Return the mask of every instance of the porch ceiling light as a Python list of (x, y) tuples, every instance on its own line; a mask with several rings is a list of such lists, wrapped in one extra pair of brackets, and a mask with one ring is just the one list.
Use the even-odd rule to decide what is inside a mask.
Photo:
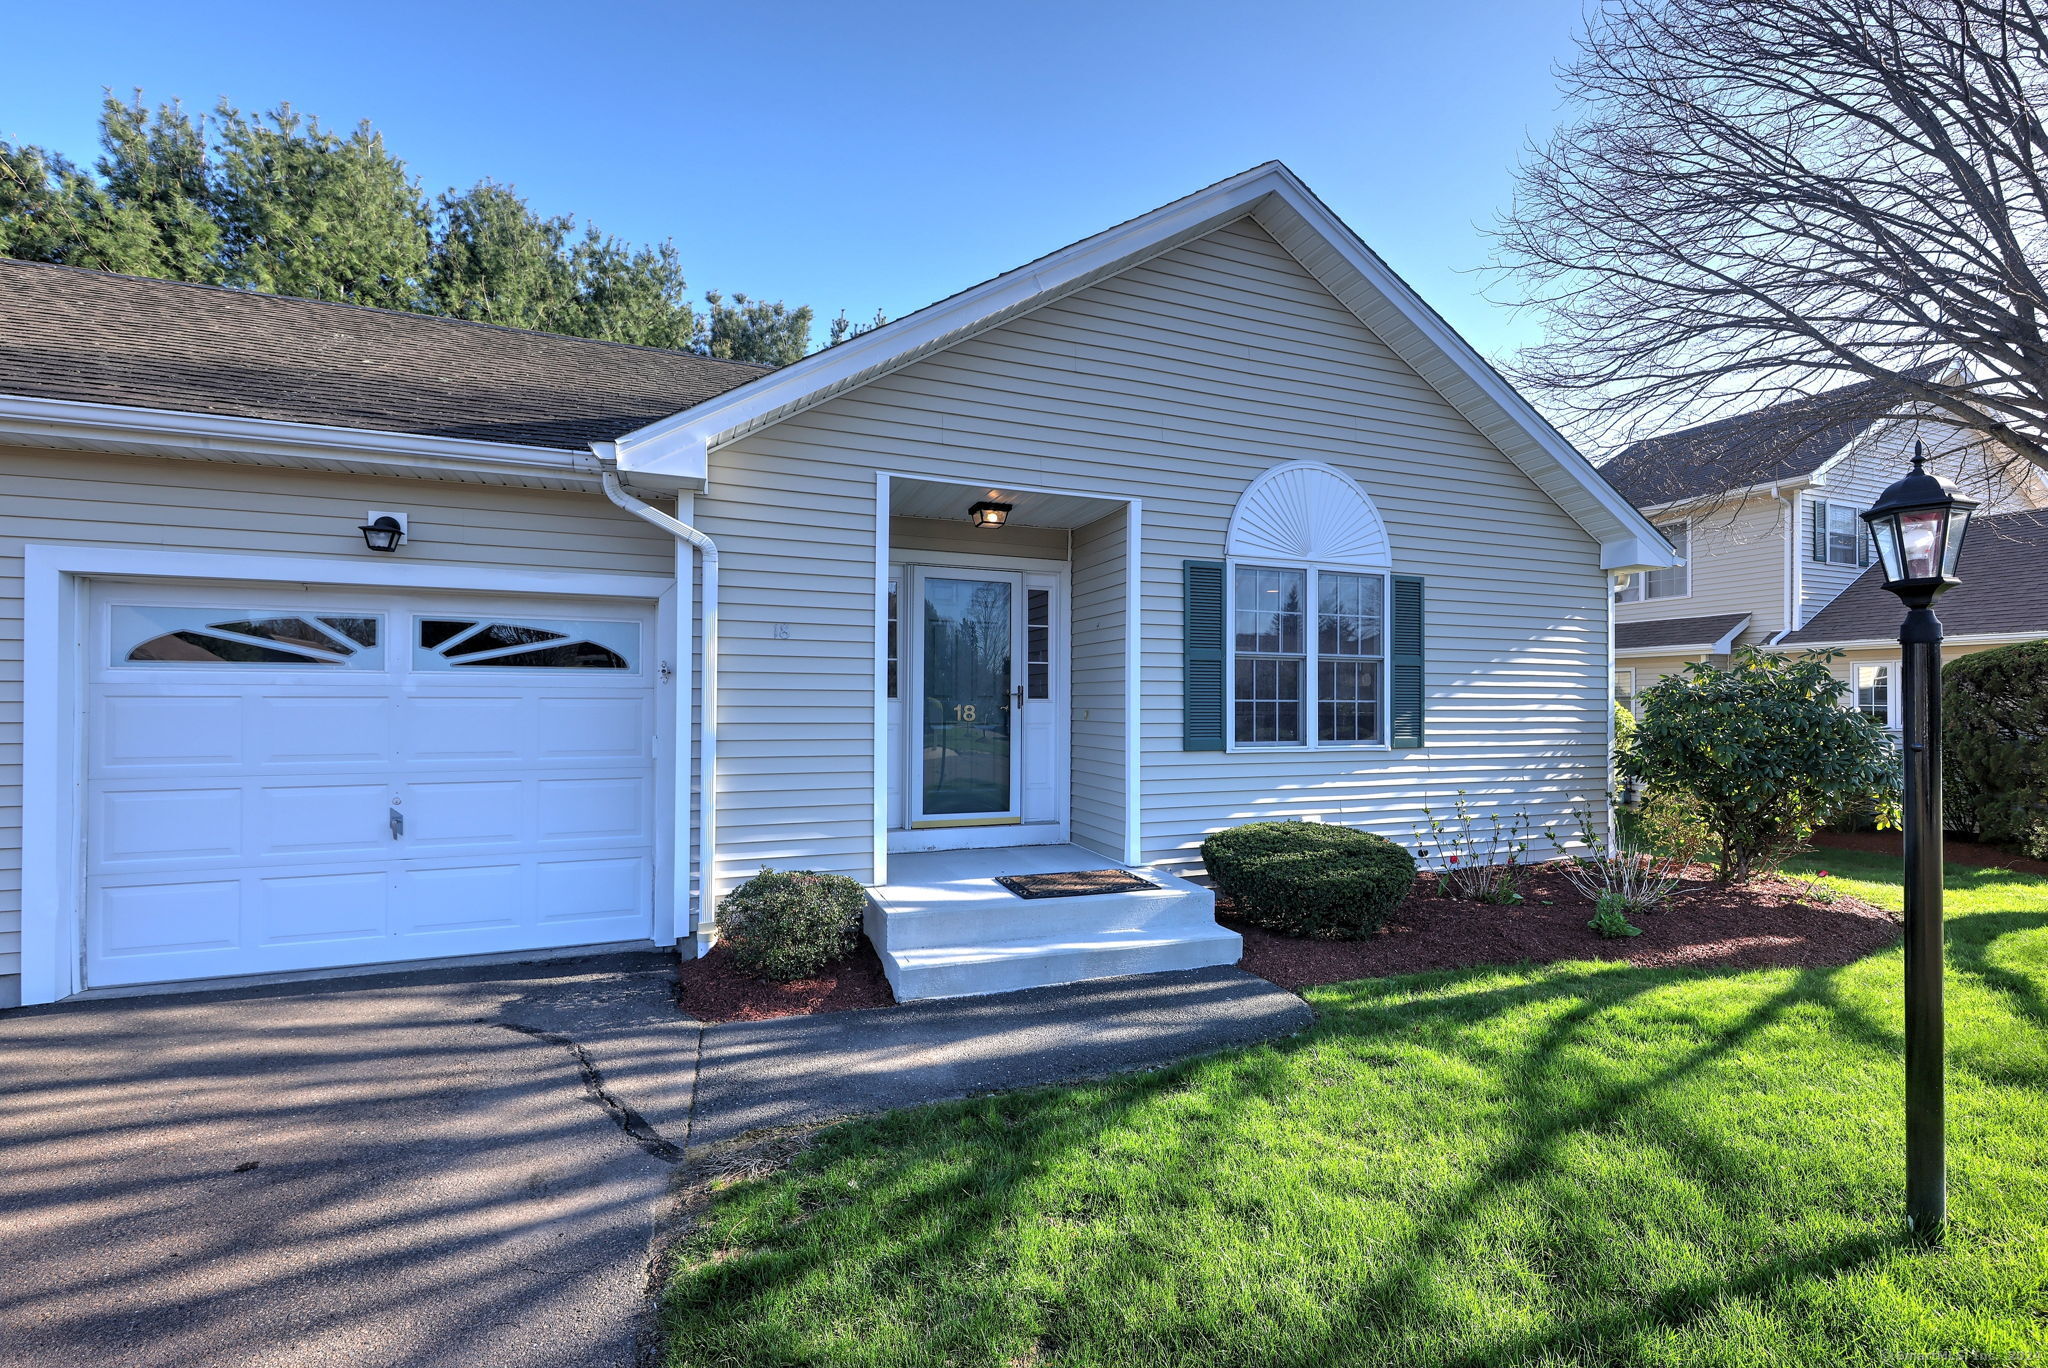
[(404, 537), (404, 529), (398, 519), (387, 514), (375, 518), (359, 528), (369, 549), (381, 552), (394, 552)]
[(1923, 606), (1957, 582), (1955, 572), (1968, 521), (1980, 503), (1958, 493), (1952, 482), (1924, 471), (1925, 451), (1916, 442), (1911, 472), (1887, 488), (1863, 517), (1868, 524), (1883, 568), (1885, 587), (1911, 606)]
[(969, 521), (974, 527), (986, 529), (999, 529), (1004, 527), (1013, 506), (1009, 503), (983, 500), (972, 505), (969, 512)]

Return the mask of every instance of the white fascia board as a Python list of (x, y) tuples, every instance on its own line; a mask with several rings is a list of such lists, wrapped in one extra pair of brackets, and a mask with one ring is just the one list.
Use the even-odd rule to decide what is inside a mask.
[[(1773, 639), (1765, 648), (1777, 651), (1813, 651), (1826, 650), (1899, 649), (1900, 643), (1896, 636), (1871, 639), (1795, 642)], [(2048, 626), (2036, 631), (2001, 633), (1966, 633), (1943, 636), (1942, 646), (1967, 645), (2006, 645), (2048, 640)]]
[(15, 440), (23, 444), (153, 449), (201, 459), (342, 463), (365, 471), (455, 479), (538, 479), (597, 485), (597, 467), (588, 450), (550, 448), (204, 413), (0, 394), (0, 441)]
[(1379, 298), (1391, 304), (1427, 344), (1440, 352), (1503, 417), (1527, 436), (1606, 515), (1585, 529), (1602, 542), (1603, 568), (1665, 568), (1680, 562), (1659, 532), (1595, 471), (1594, 467), (1286, 167), (1277, 161), (1263, 164), (789, 366), (618, 439), (621, 470), (696, 482), (705, 479), (709, 451), (724, 435), (772, 415), (785, 416), (1010, 317), (1197, 237), (1275, 201), (1283, 203)]
[(1725, 654), (1731, 652), (1740, 635), (1750, 626), (1751, 617), (1746, 615), (1720, 638), (1711, 644), (1710, 651), (1715, 654)]

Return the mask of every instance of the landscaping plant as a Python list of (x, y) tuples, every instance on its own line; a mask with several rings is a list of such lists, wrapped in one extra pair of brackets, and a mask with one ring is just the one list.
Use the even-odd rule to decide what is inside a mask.
[(1642, 932), (1627, 920), (1628, 905), (1619, 893), (1610, 892), (1599, 895), (1596, 904), (1596, 914), (1586, 925), (1604, 938), (1622, 938), (1638, 936)]
[(1441, 815), (1425, 804), (1424, 823), (1413, 828), (1425, 854), (1433, 849), (1438, 859), (1437, 888), (1441, 895), (1471, 901), (1500, 904), (1520, 903), (1523, 899), (1518, 887), (1524, 870), (1523, 857), (1530, 848), (1530, 819), (1525, 811), (1504, 815), (1497, 809), (1480, 810), (1461, 789), (1455, 796), (1450, 815)]
[(777, 871), (768, 868), (729, 893), (719, 902), (718, 935), (741, 971), (784, 983), (812, 977), (829, 964), (850, 954), (858, 943), (867, 893), (858, 881), (846, 876), (805, 871)]
[(1944, 819), (1952, 828), (1975, 832), (1982, 840), (2016, 846), (2035, 859), (2048, 859), (2048, 642), (2028, 642), (1975, 653), (1946, 666), (1943, 671)]
[(1217, 888), (1233, 900), (1238, 915), (1256, 925), (1284, 934), (1323, 939), (1353, 939), (1377, 931), (1410, 892), (1415, 880), (1415, 860), (1406, 850), (1378, 834), (1343, 826), (1303, 822), (1259, 822), (1229, 828), (1211, 835), (1201, 846), (1204, 863)]
[(1576, 808), (1571, 815), (1577, 838), (1570, 846), (1559, 840), (1554, 830), (1548, 834), (1559, 855), (1559, 871), (1587, 900), (1603, 906), (1611, 898), (1623, 913), (1655, 912), (1669, 898), (1696, 857), (1705, 834), (1701, 827), (1681, 828), (1672, 834), (1675, 844), (1664, 846), (1649, 845), (1618, 818), (1611, 840), (1593, 811)]
[(1897, 825), (1900, 785), (1898, 755), (1880, 724), (1840, 705), (1846, 685), (1831, 673), (1825, 653), (1788, 658), (1743, 648), (1725, 669), (1700, 661), (1640, 693), (1641, 716), (1632, 743), (1620, 759), (1621, 774), (1655, 792), (1671, 792), (1692, 802), (1717, 846), (1717, 875), (1722, 882), (1740, 882), (1773, 870), (1819, 826), (1858, 807), (1875, 809), (1880, 826)]

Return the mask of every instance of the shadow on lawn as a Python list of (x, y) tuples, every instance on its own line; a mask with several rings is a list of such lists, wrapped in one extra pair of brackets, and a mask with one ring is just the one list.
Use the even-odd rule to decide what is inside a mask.
[[(1040, 1179), (1071, 1173), (1075, 1157), (1094, 1155), (1140, 1113), (1184, 1092), (1204, 1095), (1209, 1107), (1174, 1118), (1169, 1147), (1132, 1181), (1150, 1184), (1149, 1198), (1170, 1209), (1177, 1184), (1200, 1185), (1206, 1153), (1250, 1140), (1232, 1103), (1250, 1097), (1286, 1100), (1315, 1075), (1302, 1057), (1335, 1040), (1407, 1039), (1462, 1032), (1494, 1016), (1558, 1000), (1572, 1003), (1522, 1048), (1501, 1053), (1467, 1038), (1460, 1048), (1475, 1061), (1486, 1054), (1520, 1092), (1511, 1110), (1524, 1124), (1475, 1175), (1438, 1195), (1420, 1194), (1417, 1222), (1371, 1260), (1378, 1272), (1352, 1287), (1327, 1333), (1302, 1335), (1251, 1362), (1300, 1368), (1340, 1361), (1397, 1327), (1404, 1309), (1429, 1296), (1433, 1279), (1497, 1198), (1523, 1184), (1554, 1181), (1563, 1171), (1559, 1151), (1580, 1135), (1598, 1134), (1669, 1088), (1732, 1054), (1795, 1008), (1822, 1007), (1862, 1046), (1896, 1051), (1900, 1039), (1839, 991), (1840, 968), (1803, 970), (1704, 1042), (1645, 1076), (1604, 1086), (1566, 1052), (1598, 1018), (1676, 982), (1740, 977), (1614, 968), (1548, 975), (1502, 986), (1496, 970), (1448, 971), (1418, 997), (1415, 981), (1361, 983), (1311, 1030), (1286, 1042), (1090, 1087), (1093, 1095), (1024, 1093), (897, 1114), (829, 1133), (807, 1168), (850, 1157), (888, 1155), (883, 1182), (845, 1193), (798, 1187), (802, 1226), (822, 1221), (817, 1240), (771, 1238), (769, 1248), (720, 1252), (676, 1281), (669, 1304), (670, 1327), (681, 1341), (712, 1347), (742, 1327), (791, 1353), (814, 1343), (768, 1324), (787, 1315), (783, 1292), (857, 1262), (863, 1297), (898, 1306), (923, 1325), (921, 1342), (934, 1360), (1003, 1361), (994, 1341), (1021, 1338), (1028, 1355), (1099, 1341), (1101, 1326), (1070, 1324), (1067, 1300), (1056, 1294), (1006, 1305), (997, 1290), (967, 1311), (926, 1301), (937, 1268), (987, 1266), (989, 1286), (1000, 1288), (1011, 1228), (1022, 1223), (1089, 1219), (1122, 1197), (1100, 1184), (1049, 1210)], [(1803, 1251), (1759, 1249), (1757, 1261), (1658, 1290), (1643, 1300), (1607, 1305), (1526, 1336), (1467, 1349), (1446, 1347), (1446, 1364), (1619, 1354), (1648, 1330), (1679, 1328), (1725, 1301), (1798, 1280), (1832, 1277), (1905, 1246), (1904, 1233), (1877, 1232)], [(1643, 1142), (1661, 1146), (1734, 1227), (1757, 1218), (1710, 1178), (1740, 1162), (1710, 1135), (1681, 1121)], [(1972, 918), (1991, 934), (1958, 943), (1958, 965), (2017, 996), (2032, 1015), (2042, 1006), (2033, 983), (1984, 961), (1984, 947), (2008, 931), (2032, 929), (2048, 917)], [(1165, 1270), (1177, 1254), (1150, 1237), (1119, 1231), (1128, 1259)], [(1184, 1335), (1190, 1355), (1207, 1339), (1193, 1323), (1152, 1327), (1161, 1345)], [(833, 1237), (834, 1207), (845, 1209), (846, 1230)], [(772, 1201), (772, 1184), (753, 1195)], [(1156, 1147), (1162, 1126), (1145, 1132)]]

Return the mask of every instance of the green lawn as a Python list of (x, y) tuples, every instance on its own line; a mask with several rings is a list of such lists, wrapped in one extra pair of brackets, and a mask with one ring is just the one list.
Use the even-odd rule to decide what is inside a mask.
[[(909, 1111), (833, 1128), (787, 1172), (726, 1190), (687, 1249), (667, 1298), (673, 1364), (1069, 1365), (1580, 1364), (1903, 1364), (1915, 1361), (2048, 1362), (2048, 880), (1950, 867), (1951, 1239), (1941, 1252), (1919, 1251), (1901, 1236), (1901, 957), (1895, 948), (1841, 970), (1728, 972), (1646, 971), (1589, 963), (1417, 975), (1314, 990), (1320, 1023), (1297, 1039), (1140, 1076)], [(1843, 889), (1897, 907), (1898, 861), (1831, 851), (1804, 868), (1828, 868)]]

